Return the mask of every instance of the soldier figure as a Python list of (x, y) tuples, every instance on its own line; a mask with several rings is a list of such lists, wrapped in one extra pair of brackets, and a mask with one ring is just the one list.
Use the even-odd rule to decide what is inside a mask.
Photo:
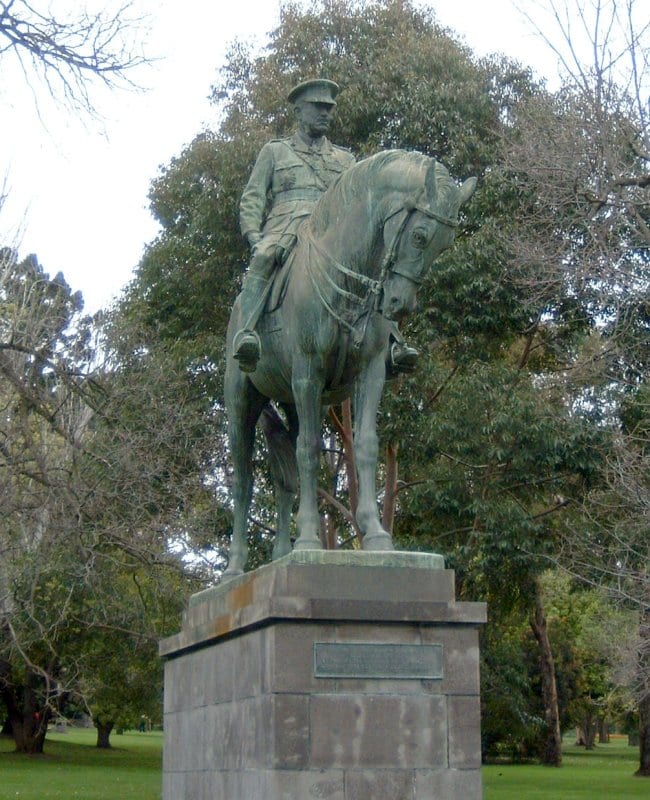
[[(314, 79), (299, 84), (288, 94), (288, 101), (293, 104), (299, 127), (291, 138), (270, 141), (261, 150), (241, 199), (240, 218), (242, 232), (252, 250), (252, 257), (239, 299), (241, 320), (244, 326), (234, 337), (234, 355), (243, 371), (253, 372), (260, 356), (260, 340), (254, 328), (264, 306), (269, 282), (276, 267), (283, 264), (295, 243), (298, 229), (311, 214), (317, 201), (326, 190), (355, 160), (350, 152), (331, 143), (326, 137), (336, 104), (335, 98), (339, 91), (338, 84), (324, 79)], [(412, 371), (419, 352), (406, 345), (396, 328), (389, 360), (389, 372)]]

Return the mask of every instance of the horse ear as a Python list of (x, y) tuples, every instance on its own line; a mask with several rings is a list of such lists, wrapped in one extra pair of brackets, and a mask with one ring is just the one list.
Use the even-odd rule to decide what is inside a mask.
[(425, 196), (431, 199), (435, 197), (437, 189), (436, 184), (436, 163), (435, 159), (431, 159), (427, 169), (425, 180)]
[(477, 177), (473, 177), (464, 181), (464, 182), (460, 188), (460, 205), (462, 205), (470, 199), (476, 189), (477, 181)]

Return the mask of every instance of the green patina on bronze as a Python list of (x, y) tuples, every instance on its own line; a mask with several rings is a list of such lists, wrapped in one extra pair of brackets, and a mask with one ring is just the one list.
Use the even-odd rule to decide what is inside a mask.
[[(285, 142), (270, 142), (258, 167), (273, 201), (262, 230), (246, 229), (248, 219), (259, 220), (260, 190), (245, 192), (242, 204), (242, 226), (255, 251), (244, 289), (233, 307), (228, 332), (225, 396), (233, 471), (234, 526), (227, 577), (242, 574), (247, 556), (247, 519), (252, 493), (252, 455), (255, 426), (260, 417), (267, 437), (278, 512), (274, 559), (290, 553), (289, 524), (294, 497), (300, 487), (297, 550), (321, 550), (317, 494), (317, 478), (323, 408), (353, 395), (355, 418), (354, 444), (359, 486), (357, 517), (365, 551), (392, 551), (392, 538), (380, 525), (375, 492), (377, 452), (376, 416), (384, 384), (391, 337), (399, 339), (396, 322), (415, 308), (417, 288), (439, 254), (453, 243), (460, 206), (473, 194), (477, 179), (468, 179), (459, 187), (439, 162), (417, 153), (386, 151), (345, 168), (347, 153), (330, 145), (322, 134), (315, 138), (338, 165), (326, 190), (312, 200), (306, 194), (314, 188), (320, 171), (300, 162), (300, 155)], [(329, 103), (305, 101), (303, 106), (328, 107), (330, 112), (319, 116), (305, 112), (304, 118), (329, 119), (334, 96), (332, 89)], [(252, 352), (238, 352), (238, 342), (255, 326)], [(280, 224), (276, 201), (283, 195), (292, 208)], [(328, 89), (327, 82), (306, 82), (301, 92)], [(271, 399), (285, 412), (286, 424), (270, 403)], [(273, 288), (267, 282), (282, 263)], [(259, 318), (263, 301), (267, 311)]]

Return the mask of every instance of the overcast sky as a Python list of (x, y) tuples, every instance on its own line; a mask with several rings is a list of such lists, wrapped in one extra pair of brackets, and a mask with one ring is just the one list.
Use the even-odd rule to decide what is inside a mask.
[[(228, 46), (236, 37), (259, 41), (279, 22), (279, 0), (137, 0), (137, 6), (151, 14), (145, 44), (146, 54), (159, 59), (140, 73), (140, 82), (150, 87), (143, 93), (99, 91), (93, 96), (104, 120), (101, 124), (52, 106), (42, 86), (30, 90), (20, 72), (4, 56), (0, 63), (0, 181), (5, 174), (9, 195), (0, 215), (0, 242), (17, 245), (21, 256), (34, 252), (51, 276), (61, 270), (73, 289), (82, 291), (89, 313), (108, 304), (127, 283), (146, 243), (154, 238), (158, 230), (147, 209), (147, 194), (151, 180), (197, 133), (212, 122), (215, 114), (206, 98)], [(455, 31), (476, 53), (504, 52), (552, 78), (557, 69), (554, 60), (515, 7), (515, 0), (432, 0), (425, 4), (434, 9), (439, 22)], [(53, 12), (70, 5), (78, 8), (83, 0), (52, 0)], [(533, 9), (535, 0), (518, 0), (517, 5)], [(120, 5), (122, 0), (103, 0), (102, 6)]]

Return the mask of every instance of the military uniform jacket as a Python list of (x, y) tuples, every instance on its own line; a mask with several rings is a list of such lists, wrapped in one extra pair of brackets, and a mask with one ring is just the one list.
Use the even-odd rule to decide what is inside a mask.
[(252, 232), (261, 233), (265, 240), (270, 236), (278, 243), (285, 235), (292, 237), (306, 217), (311, 214), (316, 202), (324, 192), (340, 175), (354, 163), (354, 157), (349, 151), (334, 145), (324, 137), (316, 145), (308, 146), (297, 133), (287, 139), (273, 140), (262, 147), (240, 202), (240, 224), (244, 236)]

